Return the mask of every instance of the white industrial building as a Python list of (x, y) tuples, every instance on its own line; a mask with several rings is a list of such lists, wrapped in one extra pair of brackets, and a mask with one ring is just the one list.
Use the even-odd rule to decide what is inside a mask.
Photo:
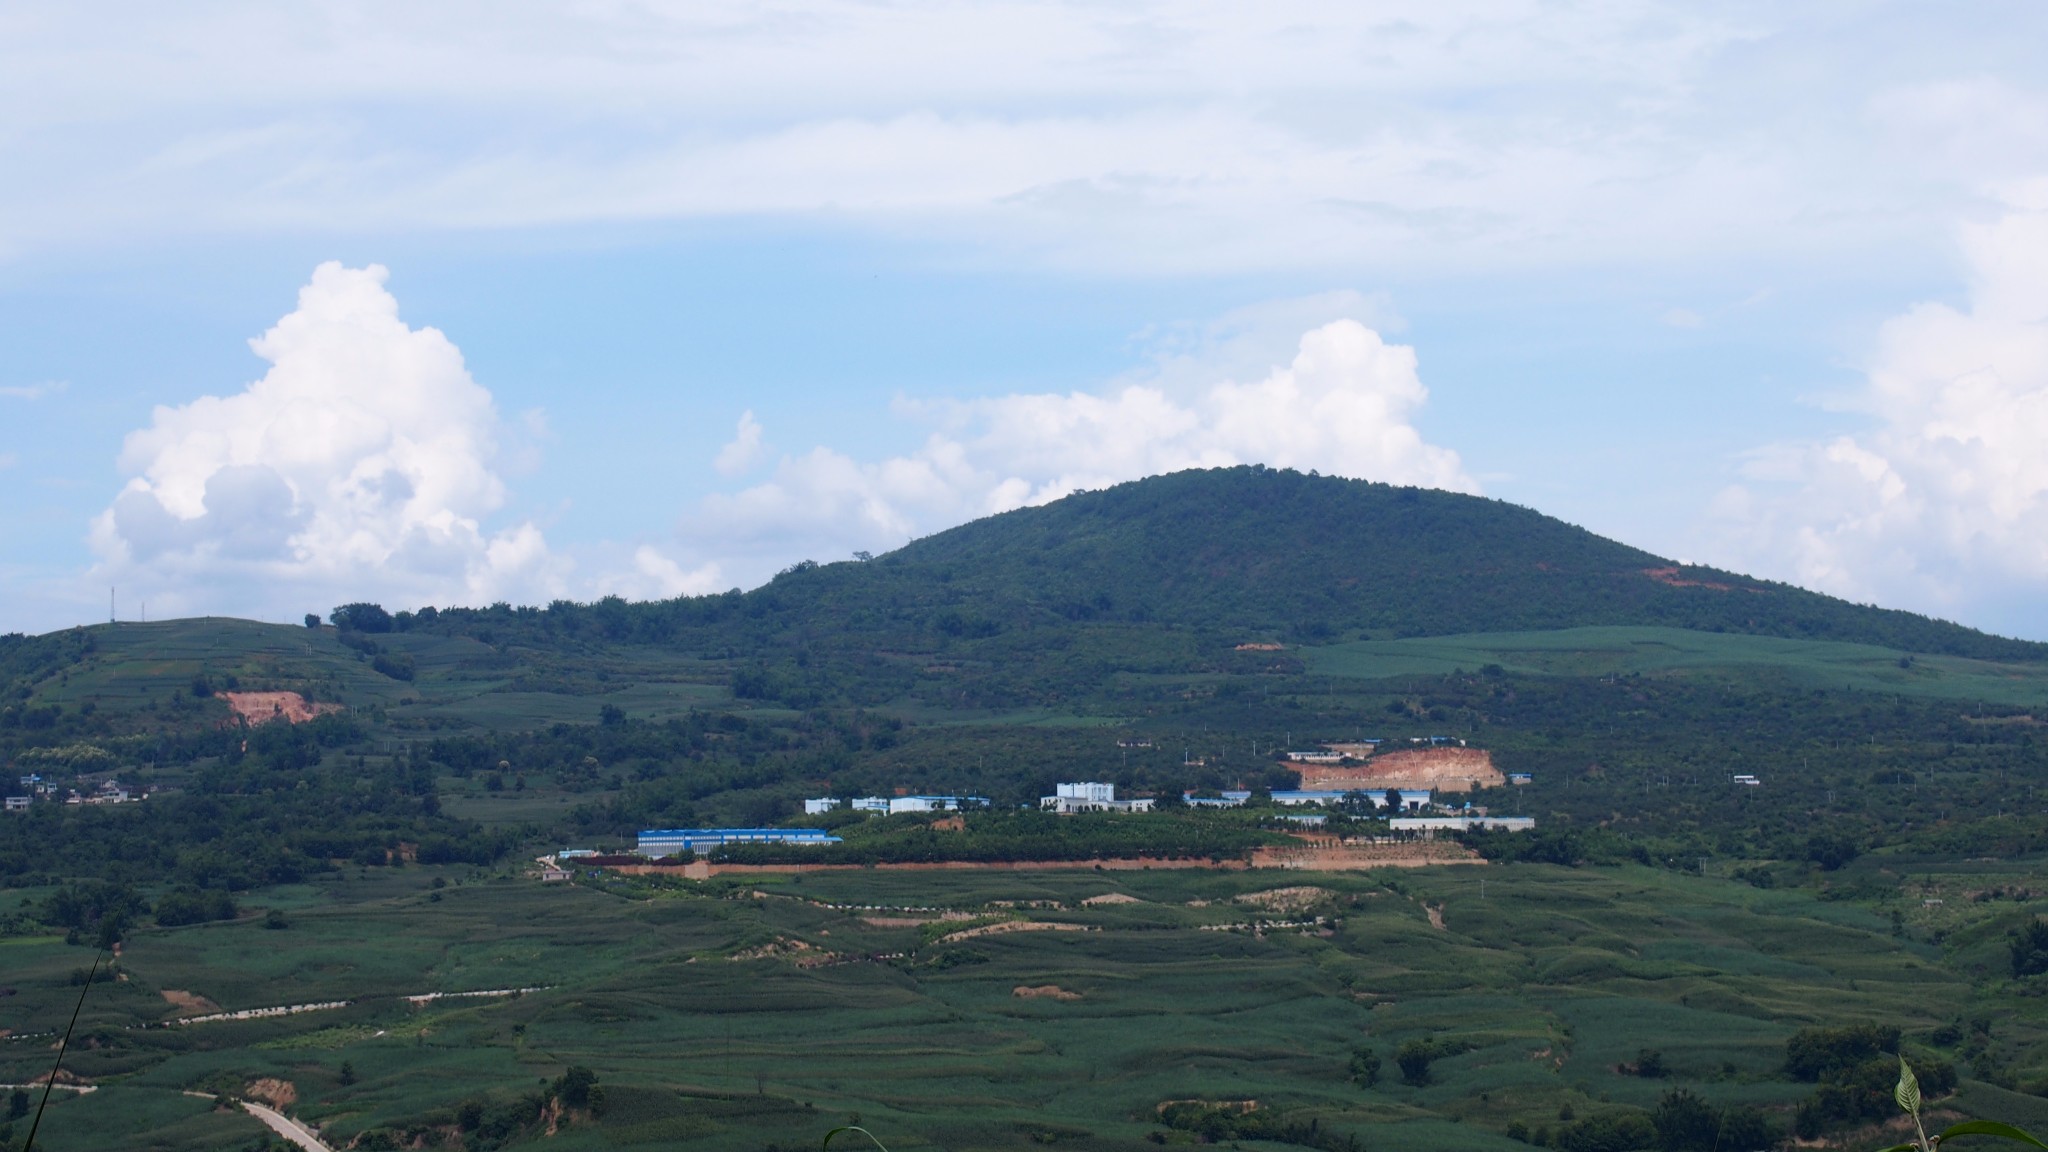
[(706, 853), (728, 844), (764, 843), (811, 846), (822, 846), (841, 842), (840, 838), (817, 829), (713, 828), (709, 829), (673, 829), (643, 830), (638, 834), (637, 847), (640, 855), (656, 858), (678, 854), (685, 850)]
[(1057, 783), (1054, 795), (1041, 798), (1041, 809), (1064, 815), (1083, 812), (1147, 812), (1152, 810), (1155, 802), (1151, 798), (1116, 800), (1114, 784), (1097, 782)]
[(887, 813), (892, 814), (943, 811), (956, 811), (972, 807), (989, 807), (989, 801), (986, 797), (957, 796), (917, 795), (890, 798), (887, 802)]
[[(1337, 806), (1354, 798), (1364, 799), (1378, 808), (1388, 808), (1390, 791), (1398, 792), (1401, 811), (1420, 811), (1432, 803), (1432, 794), (1428, 789), (1397, 789), (1358, 789), (1347, 791), (1323, 790), (1275, 790), (1270, 793), (1272, 801), (1277, 806), (1301, 806), (1312, 805)], [(1190, 807), (1240, 807), (1250, 799), (1250, 790), (1225, 790), (1217, 797), (1203, 797), (1190, 793), (1184, 794), (1184, 800)]]
[(816, 815), (828, 813), (839, 807), (840, 803), (837, 799), (829, 797), (809, 799), (804, 800), (804, 810), (806, 815)]
[(1405, 831), (1426, 833), (1467, 831), (1476, 829), (1508, 831), (1526, 831), (1534, 829), (1535, 821), (1532, 817), (1449, 816), (1445, 817), (1394, 817), (1388, 821), (1390, 831)]

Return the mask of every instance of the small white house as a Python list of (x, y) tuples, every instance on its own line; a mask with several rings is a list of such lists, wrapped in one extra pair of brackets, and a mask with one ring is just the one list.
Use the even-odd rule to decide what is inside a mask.
[(27, 811), (31, 805), (31, 798), (27, 796), (8, 796), (4, 798), (5, 811), (10, 812)]
[(830, 797), (810, 799), (804, 800), (804, 810), (806, 815), (818, 815), (830, 812), (839, 807), (839, 801)]
[(1121, 812), (1146, 812), (1152, 809), (1155, 802), (1151, 798), (1140, 799), (1116, 800), (1114, 784), (1097, 782), (1057, 783), (1054, 795), (1041, 798), (1041, 809), (1064, 815), (1092, 811)]

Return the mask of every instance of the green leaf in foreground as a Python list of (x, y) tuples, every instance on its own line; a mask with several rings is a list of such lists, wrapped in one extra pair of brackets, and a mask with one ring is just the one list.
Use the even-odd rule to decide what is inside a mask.
[(1899, 1059), (1900, 1073), (1895, 1089), (1895, 1100), (1904, 1111), (1917, 1117), (1921, 1102), (1921, 1095), (1916, 1076), (1901, 1055)]

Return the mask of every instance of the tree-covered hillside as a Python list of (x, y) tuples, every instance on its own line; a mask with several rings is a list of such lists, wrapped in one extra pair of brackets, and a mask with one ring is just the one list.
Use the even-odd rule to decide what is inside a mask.
[(987, 518), (920, 540), (872, 561), (797, 565), (754, 592), (641, 604), (553, 605), (543, 613), (519, 615), (508, 609), (435, 613), (431, 622), (400, 615), (397, 624), (467, 631), (479, 627), (657, 642), (676, 641), (736, 649), (795, 638), (805, 645), (896, 648), (928, 636), (969, 640), (1077, 624), (1194, 629), (1221, 636), (1300, 643), (1626, 624), (1869, 643), (1910, 651), (2003, 660), (2048, 659), (2048, 645), (2003, 638), (1910, 613), (1861, 606), (1786, 585), (1673, 562), (1519, 506), (1477, 497), (1258, 467), (1236, 467), (1153, 477)]

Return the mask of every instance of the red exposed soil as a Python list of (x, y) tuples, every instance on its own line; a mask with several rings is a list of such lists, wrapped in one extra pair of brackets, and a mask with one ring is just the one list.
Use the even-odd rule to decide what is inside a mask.
[(219, 693), (236, 715), (252, 726), (280, 719), (294, 724), (314, 719), (320, 715), (341, 711), (342, 705), (335, 703), (309, 703), (299, 693), (286, 691), (264, 692), (225, 692)]
[(1062, 1001), (1074, 1001), (1082, 999), (1082, 994), (1065, 990), (1056, 985), (1020, 986), (1013, 988), (1013, 996), (1021, 999), (1046, 998)]
[(191, 1015), (220, 1012), (220, 1006), (204, 996), (182, 990), (162, 989), (159, 994), (175, 1008), (174, 1016)]
[(1395, 750), (1378, 754), (1362, 766), (1314, 765), (1302, 768), (1301, 789), (1316, 791), (1381, 791), (1393, 787), (1427, 788), (1448, 793), (1504, 785), (1506, 781), (1486, 750), (1458, 747), (1437, 747)]
[(1731, 585), (1719, 582), (1688, 580), (1680, 576), (1680, 570), (1677, 566), (1643, 569), (1644, 575), (1659, 583), (1674, 587), (1697, 587), (1724, 592), (1734, 590)]

